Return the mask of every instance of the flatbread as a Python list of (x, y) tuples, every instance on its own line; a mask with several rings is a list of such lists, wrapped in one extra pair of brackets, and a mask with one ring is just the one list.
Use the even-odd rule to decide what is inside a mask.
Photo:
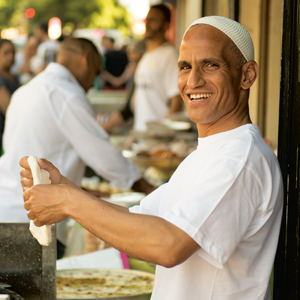
[(149, 273), (131, 270), (80, 269), (76, 269), (74, 270), (63, 270), (57, 271), (57, 299), (88, 299), (115, 298), (119, 299), (123, 297), (128, 299), (128, 296), (143, 295), (147, 294), (149, 297), (152, 292), (154, 283), (154, 275)]
[[(28, 159), (29, 166), (30, 166), (33, 177), (33, 181), (34, 185), (41, 184), (51, 184), (50, 176), (49, 172), (45, 170), (40, 168), (38, 164), (37, 159), (35, 156), (30, 156)], [(31, 220), (29, 229), (33, 236), (37, 239), (40, 244), (44, 246), (48, 246), (50, 244), (51, 240), (51, 227), (50, 225), (46, 225), (39, 227), (35, 226), (33, 222), (33, 220)]]

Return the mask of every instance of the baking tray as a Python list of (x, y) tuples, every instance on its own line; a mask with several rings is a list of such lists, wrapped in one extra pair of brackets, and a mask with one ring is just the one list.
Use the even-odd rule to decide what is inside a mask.
[[(68, 298), (57, 297), (57, 300), (83, 300), (81, 299), (90, 300), (150, 300), (151, 296), (151, 293), (146, 293), (144, 294), (129, 296), (103, 297), (87, 298), (78, 298), (74, 297)], [(154, 280), (155, 276), (151, 273), (133, 270), (129, 270), (125, 269), (126, 270), (110, 269), (72, 269), (70, 270), (61, 270), (57, 271), (57, 276), (58, 276), (62, 273), (67, 271), (84, 272), (92, 272), (96, 270), (99, 271), (115, 271), (123, 273), (128, 273), (148, 277)]]

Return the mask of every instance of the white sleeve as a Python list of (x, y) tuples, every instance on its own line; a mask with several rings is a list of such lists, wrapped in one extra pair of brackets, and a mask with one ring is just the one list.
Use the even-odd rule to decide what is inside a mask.
[(86, 99), (78, 97), (65, 102), (58, 113), (59, 115), (58, 121), (61, 129), (66, 138), (72, 145), (85, 164), (89, 166), (98, 174), (124, 190), (127, 190), (131, 188), (134, 182), (141, 178), (141, 174), (138, 167), (123, 157), (121, 151), (115, 147), (109, 140), (109, 136), (101, 126), (97, 122), (94, 118)]
[(192, 237), (201, 247), (197, 253), (202, 257), (217, 267), (222, 268), (236, 248), (244, 236), (252, 221), (258, 205), (263, 193), (260, 182), (250, 169), (233, 159), (222, 158), (207, 166), (207, 170), (201, 170), (202, 176), (194, 179), (187, 194), (162, 216), (165, 219), (180, 228)]
[(159, 214), (159, 210), (161, 201), (163, 197), (163, 194), (167, 186), (166, 184), (163, 184), (155, 190), (150, 194), (145, 197), (140, 203), (141, 204), (130, 208), (129, 207), (129, 211), (133, 213), (145, 214), (149, 215), (158, 216)]
[(169, 99), (175, 96), (181, 94), (179, 93), (178, 84), (178, 77), (179, 73), (178, 68), (178, 55), (175, 49), (169, 49), (173, 51), (168, 51), (168, 58), (165, 60), (166, 62), (164, 70), (164, 74), (165, 74), (163, 78), (164, 82), (164, 86), (166, 87), (167, 95)]

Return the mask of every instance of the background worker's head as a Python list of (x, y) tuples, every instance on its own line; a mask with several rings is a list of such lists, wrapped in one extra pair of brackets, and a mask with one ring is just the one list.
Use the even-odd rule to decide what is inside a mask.
[(154, 39), (158, 37), (165, 36), (165, 34), (170, 25), (171, 15), (170, 10), (167, 6), (163, 4), (158, 4), (160, 5), (155, 5), (151, 6), (146, 18), (146, 31), (144, 35), (146, 39)]
[[(205, 22), (201, 22), (202, 18), (197, 22), (189, 27), (184, 36), (181, 45), (178, 63), (179, 67), (179, 77), (178, 82), (179, 90), (184, 101), (190, 118), (199, 125), (204, 125), (208, 127), (220, 128), (233, 125), (235, 123), (248, 118), (248, 122), (250, 122), (248, 103), (249, 91), (257, 76), (258, 72), (258, 67), (254, 59), (253, 43), (249, 34), (244, 27), (235, 21), (221, 17), (221, 29), (209, 23), (214, 23), (216, 17), (211, 17)], [(223, 31), (228, 28), (228, 35)]]
[(13, 44), (10, 40), (4, 39), (0, 39), (0, 70), (2, 70), (6, 72), (8, 72), (14, 63), (15, 53), (15, 48)]
[(57, 56), (57, 63), (58, 63), (66, 67), (74, 76), (78, 81), (85, 91), (86, 91), (93, 86), (94, 78), (99, 74), (102, 67), (102, 59), (95, 45), (90, 41), (86, 39), (82, 38), (72, 38), (66, 40), (61, 43)]

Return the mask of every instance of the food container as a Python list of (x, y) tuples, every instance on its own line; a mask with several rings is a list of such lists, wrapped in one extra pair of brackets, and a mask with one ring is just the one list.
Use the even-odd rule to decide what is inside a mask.
[(111, 195), (109, 198), (105, 198), (101, 197), (101, 199), (105, 200), (112, 203), (123, 206), (128, 208), (139, 204), (140, 202), (146, 195), (145, 193), (135, 192), (121, 192), (123, 193), (119, 193)]
[[(109, 269), (111, 270), (83, 269), (77, 269), (73, 270), (63, 270), (57, 271), (57, 277), (69, 277), (71, 272), (74, 274), (73, 277), (78, 279), (82, 278), (86, 278), (86, 276), (79, 277), (81, 273), (90, 273), (105, 272), (109, 272), (116, 275), (116, 278), (121, 275), (137, 276), (141, 276), (146, 279), (151, 280), (151, 283), (154, 283), (154, 274), (133, 270), (117, 270)], [(151, 296), (151, 291), (143, 294), (133, 295), (119, 296), (115, 296), (91, 297), (90, 298), (86, 295), (79, 297), (75, 297), (73, 296), (68, 298), (60, 296), (58, 291), (57, 296), (57, 300), (80, 300), (84, 299), (89, 300), (149, 300)], [(92, 279), (93, 278), (98, 278), (93, 275)]]
[(151, 157), (145, 156), (133, 155), (130, 159), (137, 165), (140, 167), (147, 167), (151, 166), (164, 169), (176, 169), (183, 160), (185, 158), (177, 157), (166, 158), (156, 157)]

